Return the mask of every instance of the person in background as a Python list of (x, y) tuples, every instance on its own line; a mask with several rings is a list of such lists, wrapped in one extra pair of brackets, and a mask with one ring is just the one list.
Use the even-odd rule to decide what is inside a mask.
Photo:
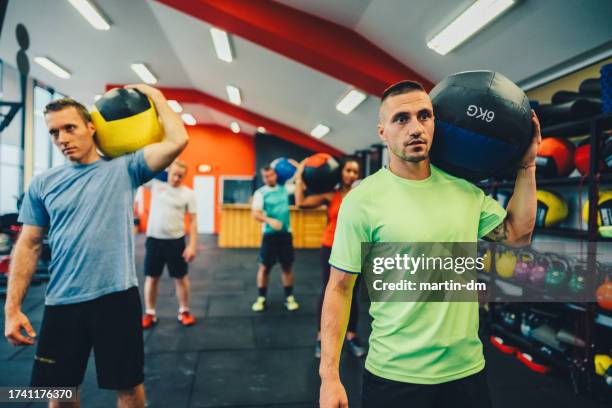
[(295, 311), (300, 307), (293, 294), (294, 276), (292, 270), (292, 265), (294, 261), (294, 250), (292, 240), (290, 221), (289, 198), (284, 186), (278, 185), (276, 172), (268, 165), (259, 170), (265, 185), (255, 191), (252, 204), (252, 213), (254, 218), (262, 224), (262, 230), (263, 234), (259, 257), (259, 265), (257, 275), (258, 296), (252, 307), (253, 312), (261, 312), (265, 310), (269, 272), (278, 260), (282, 270), (281, 276), (285, 294), (285, 306), (288, 311)]
[[(330, 192), (305, 196), (307, 188), (302, 178), (305, 162), (301, 162), (296, 172), (295, 179), (295, 201), (297, 206), (301, 208), (316, 208), (322, 205), (327, 205), (327, 224), (323, 234), (320, 255), (321, 274), (322, 288), (318, 305), (318, 327), (315, 350), (315, 357), (320, 359), (321, 353), (320, 333), (321, 329), (321, 315), (326, 286), (329, 280), (330, 272), (329, 258), (331, 254), (339, 209), (342, 201), (359, 178), (360, 172), (360, 167), (358, 159), (353, 157), (345, 157), (341, 166), (341, 181), (335, 190)], [(366, 351), (357, 337), (357, 329), (359, 314), (359, 301), (358, 296), (360, 279), (357, 279), (354, 285), (350, 311), (350, 316), (346, 336), (346, 344), (350, 351), (357, 357), (365, 356)]]
[[(144, 265), (146, 278), (144, 291), (145, 305), (145, 313), (142, 319), (142, 327), (147, 330), (158, 322), (155, 308), (160, 278), (166, 265), (169, 274), (175, 281), (176, 296), (179, 304), (178, 315), (178, 321), (184, 326), (192, 326), (196, 321), (189, 308), (190, 288), (190, 281), (188, 275), (188, 264), (195, 259), (198, 235), (197, 228), (196, 201), (195, 192), (182, 184), (188, 169), (186, 163), (176, 159), (169, 168), (167, 182), (154, 179), (142, 186), (151, 190), (151, 200), (150, 213), (147, 225), (146, 253)], [(185, 215), (189, 220), (189, 237), (187, 243), (185, 237)]]

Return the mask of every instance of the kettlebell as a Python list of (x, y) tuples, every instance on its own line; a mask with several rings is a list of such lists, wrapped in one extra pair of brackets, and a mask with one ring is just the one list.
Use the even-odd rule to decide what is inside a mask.
[(536, 314), (523, 312), (522, 315), (522, 319), (520, 327), (521, 332), (525, 337), (529, 338), (532, 336), (533, 330), (542, 325), (543, 322), (541, 320)]
[(545, 284), (549, 289), (554, 290), (558, 290), (566, 281), (569, 273), (570, 265), (568, 260), (556, 254), (549, 254), (548, 257), (549, 265), (547, 273), (545, 279)]
[(492, 257), (491, 250), (487, 249), (482, 256), (483, 258), (483, 267), (484, 265), (483, 271), (486, 273), (490, 273), (491, 269)]
[(508, 309), (503, 309), (499, 311), (501, 323), (508, 327), (512, 329), (516, 329), (520, 327), (520, 318), (515, 311)]
[(585, 262), (578, 262), (575, 266), (571, 277), (568, 284), (568, 289), (573, 293), (577, 294), (581, 292), (585, 289), (585, 282), (586, 264)]
[(515, 280), (522, 283), (526, 283), (530, 281), (531, 269), (533, 265), (535, 260), (535, 256), (532, 252), (527, 250), (522, 250), (518, 255), (516, 265), (513, 272), (513, 276)]
[(495, 258), (496, 264), (496, 271), (499, 276), (503, 278), (508, 278), (512, 277), (517, 262), (517, 258), (513, 251), (509, 250), (504, 250), (503, 252), (497, 253)]
[(608, 386), (612, 386), (612, 359), (609, 355), (603, 354), (597, 354), (594, 358), (595, 373), (600, 376), (603, 376)]
[(479, 242), (478, 244), (477, 257), (482, 258), (483, 269), (477, 268), (478, 272), (482, 272), (489, 273), (491, 268), (491, 251), (487, 243), (483, 242)]
[(544, 256), (538, 256), (540, 257), (535, 257), (534, 262), (531, 264), (529, 278), (529, 282), (534, 285), (539, 286), (544, 282), (548, 268), (548, 259)]

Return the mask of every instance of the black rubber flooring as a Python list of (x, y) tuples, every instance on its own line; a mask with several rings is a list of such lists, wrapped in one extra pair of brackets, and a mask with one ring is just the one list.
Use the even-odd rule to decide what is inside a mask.
[[(239, 249), (218, 249), (215, 236), (202, 236), (202, 248), (190, 271), (192, 282), (192, 310), (198, 319), (197, 325), (189, 328), (180, 327), (176, 319), (176, 302), (173, 283), (167, 276), (162, 280), (157, 308), (160, 323), (145, 333), (145, 348), (146, 356), (145, 379), (148, 407), (239, 407), (248, 408), (275, 407), (317, 407), (319, 385), (318, 362), (313, 356), (316, 327), (316, 307), (320, 286), (318, 250), (297, 250), (295, 270), (296, 277), (295, 292), (301, 308), (292, 314), (283, 308), (283, 296), (279, 269), (272, 272), (268, 298), (268, 311), (256, 315), (249, 309), (256, 296), (255, 278), (257, 250)], [(560, 408), (605, 407), (591, 399), (574, 395), (568, 380), (561, 377), (539, 375), (528, 370), (519, 361), (486, 346), (487, 367), (492, 398), (495, 408)], [(0, 340), (0, 386), (27, 386), (35, 348), (15, 348)], [(349, 396), (351, 408), (360, 406), (360, 392), (363, 361), (345, 352), (342, 357), (341, 375)], [(82, 390), (82, 407), (115, 407), (115, 396), (113, 392), (99, 390), (96, 383), (94, 362), (91, 358)], [(36, 330), (40, 325), (43, 308), (44, 285), (31, 288), (23, 305)], [(363, 342), (367, 341), (370, 320), (367, 314), (367, 296), (362, 292), (359, 332)], [(144, 238), (137, 237), (137, 264), (141, 281)], [(0, 327), (4, 327), (4, 315), (0, 314)], [(29, 405), (5, 404), (10, 407)], [(28, 406), (45, 406), (39, 403)]]

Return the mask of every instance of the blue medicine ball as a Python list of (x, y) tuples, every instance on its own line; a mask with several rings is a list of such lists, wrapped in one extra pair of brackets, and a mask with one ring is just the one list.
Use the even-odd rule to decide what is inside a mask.
[(277, 184), (285, 184), (285, 182), (293, 177), (296, 171), (296, 167), (286, 158), (282, 157), (278, 158), (271, 162), (271, 166), (275, 171), (277, 175)]
[(436, 119), (435, 124), (435, 133), (430, 155), (432, 164), (453, 175), (472, 181), (477, 181), (506, 174), (515, 168), (531, 143), (532, 131), (531, 110), (528, 97), (519, 87), (500, 73), (488, 71), (468, 71), (451, 75), (443, 80), (431, 90), (430, 94)]

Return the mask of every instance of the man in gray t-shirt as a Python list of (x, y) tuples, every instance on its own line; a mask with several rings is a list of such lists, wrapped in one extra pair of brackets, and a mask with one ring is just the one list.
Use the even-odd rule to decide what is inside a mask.
[[(144, 294), (146, 310), (142, 320), (143, 329), (148, 329), (158, 322), (155, 308), (159, 283), (164, 267), (167, 267), (169, 275), (174, 278), (177, 298), (179, 302), (178, 321), (184, 326), (190, 326), (195, 324), (195, 318), (189, 310), (190, 284), (188, 273), (188, 263), (194, 259), (196, 254), (197, 234), (196, 200), (194, 191), (181, 184), (187, 172), (187, 165), (177, 159), (169, 168), (167, 182), (154, 179), (143, 186), (151, 191), (151, 204), (147, 226), (146, 252), (144, 269), (145, 275)], [(185, 215), (189, 216), (189, 240), (185, 240)]]
[[(180, 118), (169, 107), (161, 92), (146, 85), (129, 85), (148, 96), (154, 104), (165, 133), (163, 140), (130, 154), (110, 160), (100, 157), (95, 144), (95, 128), (85, 106), (67, 97), (46, 105), (44, 114), (52, 141), (68, 160), (67, 164), (50, 170), (34, 178), (31, 182), (20, 212), (23, 228), (14, 250), (5, 305), (5, 336), (12, 345), (30, 345), (38, 342), (30, 385), (44, 387), (76, 387), (82, 383), (90, 351), (94, 349), (99, 387), (118, 391), (118, 406), (144, 407), (144, 355), (142, 330), (140, 320), (141, 308), (134, 263), (134, 245), (131, 230), (133, 219), (132, 205), (136, 188), (166, 167), (177, 157), (187, 144), (188, 136)], [(21, 310), (21, 305), (37, 263), (43, 236), (47, 228), (51, 252), (50, 279), (46, 295), (44, 316), (38, 339), (29, 319)]]

